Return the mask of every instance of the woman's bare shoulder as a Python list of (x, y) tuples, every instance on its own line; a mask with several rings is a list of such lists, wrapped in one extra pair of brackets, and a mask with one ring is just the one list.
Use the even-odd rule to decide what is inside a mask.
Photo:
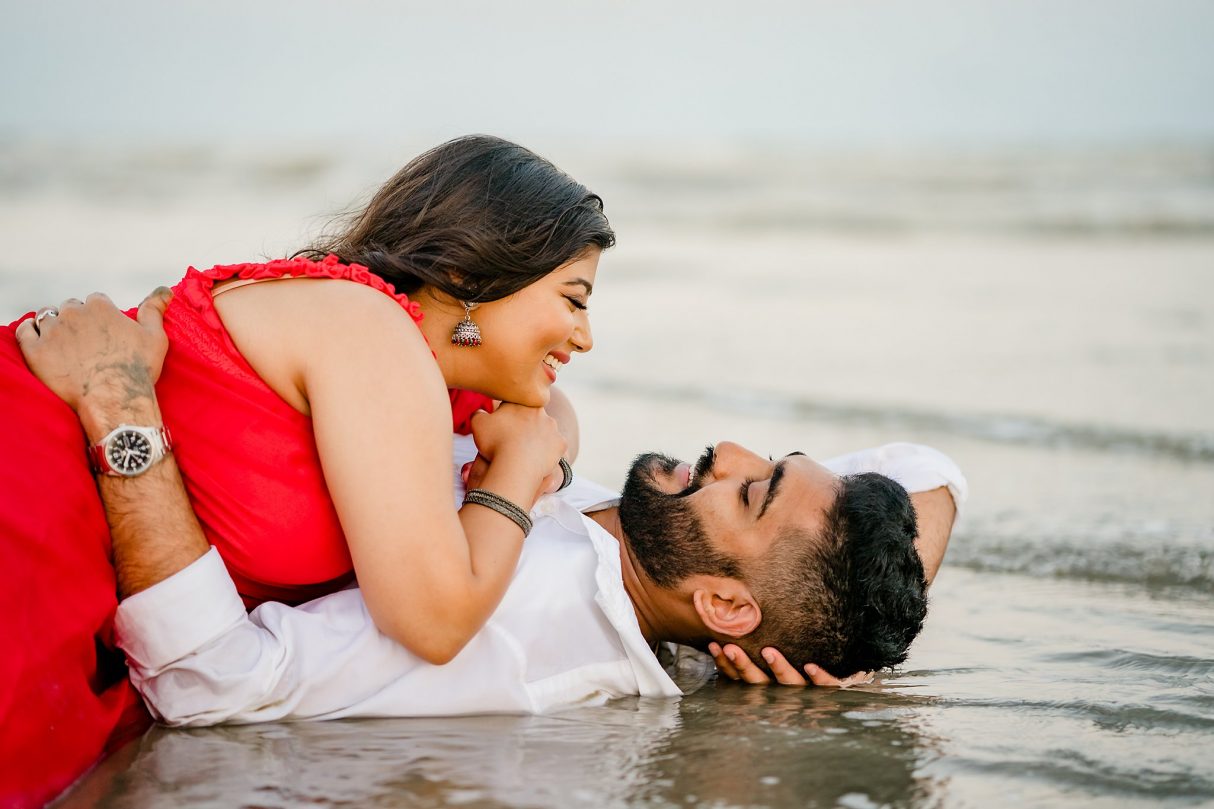
[(438, 372), (427, 343), (409, 312), (390, 296), (365, 284), (341, 279), (305, 278), (254, 284), (231, 290), (215, 299), (215, 308), (237, 349), (266, 384), (295, 409), (310, 416), (306, 374), (327, 360), (340, 357), (358, 363), (392, 362), (395, 367), (426, 377)]

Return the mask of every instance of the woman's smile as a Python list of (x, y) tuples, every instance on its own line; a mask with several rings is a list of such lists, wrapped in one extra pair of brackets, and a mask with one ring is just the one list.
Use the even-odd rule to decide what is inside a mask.
[(569, 362), (570, 356), (567, 352), (553, 351), (547, 354), (543, 360), (544, 369), (551, 382), (555, 383), (559, 372), (562, 367)]

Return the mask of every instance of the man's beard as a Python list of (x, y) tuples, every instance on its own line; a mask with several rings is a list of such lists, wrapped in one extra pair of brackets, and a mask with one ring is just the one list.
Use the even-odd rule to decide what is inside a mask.
[[(697, 483), (676, 494), (662, 493), (654, 479), (655, 469), (670, 474), (680, 462), (658, 453), (647, 453), (638, 457), (630, 468), (621, 497), (618, 513), (628, 543), (646, 574), (660, 587), (672, 588), (693, 574), (741, 579), (740, 568), (735, 561), (712, 548), (703, 524), (686, 498), (700, 487)], [(712, 466), (711, 447), (697, 464), (696, 481)]]

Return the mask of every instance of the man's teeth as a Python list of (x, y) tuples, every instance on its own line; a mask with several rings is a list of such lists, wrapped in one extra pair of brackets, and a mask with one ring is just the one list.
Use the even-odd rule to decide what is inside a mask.
[(560, 361), (550, 354), (545, 356), (543, 362), (555, 371), (559, 372), (563, 365)]

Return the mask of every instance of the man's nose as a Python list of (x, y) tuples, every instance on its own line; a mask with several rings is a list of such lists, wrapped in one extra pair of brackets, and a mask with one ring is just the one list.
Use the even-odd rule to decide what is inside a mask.
[(769, 460), (734, 442), (724, 441), (716, 444), (713, 464), (714, 476), (718, 478), (737, 477), (765, 478), (770, 472), (771, 464)]

